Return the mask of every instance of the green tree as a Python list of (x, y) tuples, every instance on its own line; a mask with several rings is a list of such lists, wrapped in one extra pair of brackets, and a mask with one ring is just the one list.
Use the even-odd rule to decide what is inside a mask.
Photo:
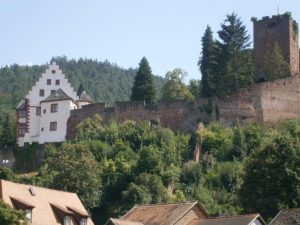
[(77, 193), (79, 197), (85, 206), (90, 209), (100, 204), (101, 188), (101, 181), (99, 175), (99, 165), (95, 160), (93, 155), (85, 145), (79, 143), (77, 144), (65, 143), (60, 147), (56, 153), (49, 157), (48, 157), (40, 170), (40, 176), (43, 176), (45, 179), (43, 184), (52, 188), (64, 191), (73, 192)]
[(266, 53), (264, 59), (264, 64), (263, 68), (265, 77), (267, 81), (271, 81), (282, 78), (287, 77), (289, 74), (289, 65), (285, 60), (281, 53), (281, 49), (276, 41), (271, 51), (270, 48)]
[(216, 68), (217, 70), (217, 61), (216, 63), (217, 55), (217, 47), (216, 43), (213, 39), (213, 35), (210, 26), (207, 26), (207, 27), (204, 34), (202, 38), (202, 49), (201, 56), (198, 62), (198, 65), (202, 75), (201, 83), (202, 89), (201, 88), (201, 93), (203, 97), (210, 97), (214, 95), (216, 90), (216, 88), (217, 76), (216, 78), (217, 73)]
[(77, 94), (77, 96), (80, 96), (81, 95), (84, 90), (85, 92), (85, 89), (82, 82), (81, 82), (78, 89)]
[(2, 200), (0, 200), (0, 224), (3, 225), (26, 225), (28, 224), (26, 219), (25, 214), (23, 211), (15, 210), (15, 209), (11, 207)]
[(275, 138), (272, 142), (262, 149), (256, 151), (251, 154), (248, 161), (245, 166), (245, 173), (242, 186), (239, 194), (242, 205), (247, 212), (260, 212), (264, 218), (270, 219), (275, 216), (280, 209), (285, 208), (293, 208), (300, 207), (300, 149), (299, 144), (290, 134), (282, 133)]
[(5, 113), (4, 120), (2, 124), (2, 129), (0, 125), (1, 130), (0, 135), (0, 144), (3, 146), (11, 146), (15, 144), (15, 140), (16, 128), (15, 123), (16, 125), (15, 117), (13, 116), (9, 113)]
[(133, 84), (131, 96), (131, 100), (137, 101), (138, 100), (144, 100), (147, 102), (154, 102), (156, 99), (156, 91), (153, 80), (153, 76), (148, 61), (144, 56), (140, 61), (138, 70), (134, 80), (134, 84)]
[(202, 89), (201, 80), (199, 80), (191, 79), (189, 83), (188, 88), (192, 95), (196, 98), (200, 98), (202, 93)]
[(218, 62), (217, 93), (218, 97), (224, 97), (230, 94), (238, 89), (238, 88), (245, 87), (253, 83), (253, 61), (252, 52), (246, 49), (250, 46), (250, 37), (247, 32), (246, 27), (242, 22), (240, 18), (234, 13), (226, 16), (226, 18), (221, 25), (221, 29), (217, 32), (221, 41), (217, 41), (219, 50), (217, 61)]
[(167, 72), (166, 77), (165, 75), (166, 81), (166, 82), (162, 88), (161, 90), (162, 100), (191, 100), (195, 98), (184, 83), (183, 80), (186, 75), (186, 72), (181, 69), (177, 68), (172, 71)]

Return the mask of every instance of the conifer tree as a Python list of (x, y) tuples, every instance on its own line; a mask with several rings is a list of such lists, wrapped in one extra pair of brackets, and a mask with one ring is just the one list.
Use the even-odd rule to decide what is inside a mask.
[(82, 83), (81, 82), (77, 92), (77, 96), (80, 96), (85, 89), (84, 88)]
[(139, 66), (134, 82), (132, 89), (131, 100), (135, 101), (140, 100), (144, 100), (147, 102), (154, 102), (156, 98), (156, 91), (153, 80), (153, 76), (148, 61), (144, 56), (140, 61)]
[(207, 27), (204, 34), (202, 38), (202, 50), (200, 58), (198, 62), (198, 65), (202, 75), (201, 84), (201, 93), (203, 97), (210, 97), (214, 94), (216, 86), (216, 59), (217, 47), (215, 42), (213, 38), (212, 32), (210, 26), (207, 26)]
[(287, 62), (285, 60), (281, 53), (281, 50), (277, 42), (275, 42), (274, 45), (273, 49), (266, 52), (264, 62), (264, 66), (263, 68), (265, 76), (267, 81), (272, 81), (278, 79), (283, 78), (289, 75), (289, 66)]
[(218, 65), (218, 79), (217, 89), (218, 91), (217, 96), (224, 97), (231, 93), (239, 88), (247, 86), (253, 82), (253, 70), (252, 55), (247, 48), (249, 47), (250, 43), (250, 37), (247, 31), (240, 18), (234, 13), (226, 16), (226, 18), (221, 25), (221, 29), (218, 33), (220, 40), (218, 42), (218, 46), (220, 50), (217, 61)]

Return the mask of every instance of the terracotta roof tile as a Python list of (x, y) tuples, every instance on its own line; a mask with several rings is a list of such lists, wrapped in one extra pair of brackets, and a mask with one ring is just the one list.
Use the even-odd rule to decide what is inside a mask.
[(295, 208), (293, 209), (289, 209), (281, 210), (277, 215), (271, 222), (270, 225), (299, 225), (300, 223), (300, 208)]
[[(196, 205), (199, 203), (195, 202), (187, 202), (189, 203), (167, 204), (142, 205), (139, 205), (134, 207), (122, 217), (122, 219), (132, 221), (140, 222), (146, 225), (170, 225), (175, 223), (176, 222), (191, 209)], [(202, 208), (202, 210), (206, 215), (206, 213)]]
[(117, 225), (143, 225), (143, 223), (139, 222), (130, 221), (126, 220), (111, 218), (110, 217), (110, 222), (111, 220), (112, 224)]
[(212, 217), (205, 219), (198, 219), (194, 220), (190, 223), (187, 225), (248, 225), (253, 221), (258, 218), (262, 225), (266, 223), (260, 218), (259, 214), (248, 214), (246, 215), (230, 216)]
[[(7, 203), (13, 207), (13, 204), (11, 198), (19, 199), (20, 200), (27, 204), (35, 207), (32, 210), (32, 225), (61, 225), (50, 203), (65, 210), (67, 210), (72, 214), (71, 210), (68, 210), (67, 207), (73, 207), (77, 209), (86, 214), (88, 214), (81, 202), (76, 193), (64, 192), (35, 186), (20, 184), (3, 180), (0, 180), (0, 197)], [(88, 218), (88, 225), (93, 225), (92, 219)], [(34, 195), (33, 196), (29, 190), (30, 186), (34, 191)]]

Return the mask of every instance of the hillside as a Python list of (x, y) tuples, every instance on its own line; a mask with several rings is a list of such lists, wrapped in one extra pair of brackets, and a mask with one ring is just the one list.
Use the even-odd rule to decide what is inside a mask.
[[(78, 59), (80, 60), (68, 59), (65, 57), (56, 57), (51, 59), (51, 63), (54, 60), (60, 67), (71, 83), (76, 91), (81, 83), (94, 100), (98, 102), (106, 102), (110, 103), (116, 101), (120, 101), (129, 100), (133, 80), (136, 74), (136, 70), (131, 68), (127, 69), (122, 68), (119, 66), (106, 61), (103, 62), (90, 59)], [(13, 65), (4, 67), (0, 69), (0, 101), (1, 109), (7, 108), (12, 110), (31, 88), (39, 77), (44, 71), (48, 65), (20, 66), (15, 64)], [(155, 75), (155, 81), (157, 89), (160, 90), (164, 79)]]

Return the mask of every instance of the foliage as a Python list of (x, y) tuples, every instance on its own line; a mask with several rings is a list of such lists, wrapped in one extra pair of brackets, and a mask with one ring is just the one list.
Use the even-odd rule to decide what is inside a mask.
[(168, 72), (167, 73), (165, 77), (166, 81), (161, 91), (161, 99), (164, 100), (193, 100), (195, 97), (189, 90), (187, 86), (184, 84), (183, 80), (186, 75), (186, 72), (179, 68), (178, 68)]
[(198, 65), (202, 75), (201, 83), (202, 89), (201, 88), (201, 93), (203, 97), (210, 97), (214, 95), (216, 91), (216, 85), (217, 81), (216, 78), (217, 60), (216, 62), (217, 56), (217, 45), (215, 41), (213, 39), (213, 35), (210, 26), (207, 26), (207, 27), (204, 34), (202, 38), (202, 49), (201, 56), (198, 62)]
[(240, 196), (241, 202), (246, 211), (252, 212), (257, 211), (261, 213), (266, 218), (273, 218), (281, 208), (296, 208), (300, 206), (300, 177), (300, 171), (299, 167), (300, 159), (300, 146), (298, 141), (291, 134), (283, 132), (274, 139), (274, 141), (263, 148), (252, 153), (245, 167), (245, 171), (244, 182), (240, 191)]
[(264, 71), (265, 78), (267, 81), (271, 81), (282, 78), (286, 77), (289, 73), (289, 65), (285, 60), (282, 54), (281, 55), (281, 50), (277, 42), (276, 41), (271, 51), (270, 48), (266, 53), (264, 59), (263, 71)]
[(3, 225), (27, 225), (28, 223), (26, 222), (25, 213), (22, 211), (16, 210), (11, 207), (2, 200), (0, 198), (0, 224)]
[(85, 145), (79, 144), (74, 144), (64, 143), (58, 150), (58, 151), (49, 157), (47, 159), (40, 170), (40, 176), (46, 178), (41, 182), (43, 183), (51, 188), (57, 189), (65, 191), (77, 193), (79, 197), (85, 206), (90, 209), (100, 204), (99, 203), (101, 192), (101, 181), (99, 175), (99, 165), (95, 160), (93, 154), (87, 149)]
[(191, 79), (189, 82), (188, 88), (191, 93), (196, 99), (201, 97), (202, 95), (201, 96), (202, 91), (202, 87), (201, 80), (199, 80)]
[(156, 99), (156, 89), (154, 85), (153, 76), (148, 61), (144, 56), (140, 61), (138, 70), (135, 77), (133, 87), (132, 86), (131, 100), (136, 100), (134, 101), (140, 100), (144, 100), (147, 102), (154, 102)]
[(227, 17), (221, 25), (221, 29), (218, 31), (219, 41), (214, 41), (211, 29), (208, 25), (202, 38), (202, 51), (200, 59), (198, 63), (202, 76), (201, 85), (202, 83), (202, 96), (207, 97), (215, 96), (223, 98), (231, 94), (238, 89), (248, 86), (254, 82), (254, 78), (253, 55), (252, 50), (248, 49), (250, 45), (250, 37), (240, 18), (234, 13), (225, 16)]
[[(14, 113), (4, 112), (3, 113), (0, 117), (0, 146), (2, 146), (9, 147), (14, 146), (15, 142), (16, 126), (16, 119)], [(3, 110), (0, 110), (0, 114), (1, 112)]]

